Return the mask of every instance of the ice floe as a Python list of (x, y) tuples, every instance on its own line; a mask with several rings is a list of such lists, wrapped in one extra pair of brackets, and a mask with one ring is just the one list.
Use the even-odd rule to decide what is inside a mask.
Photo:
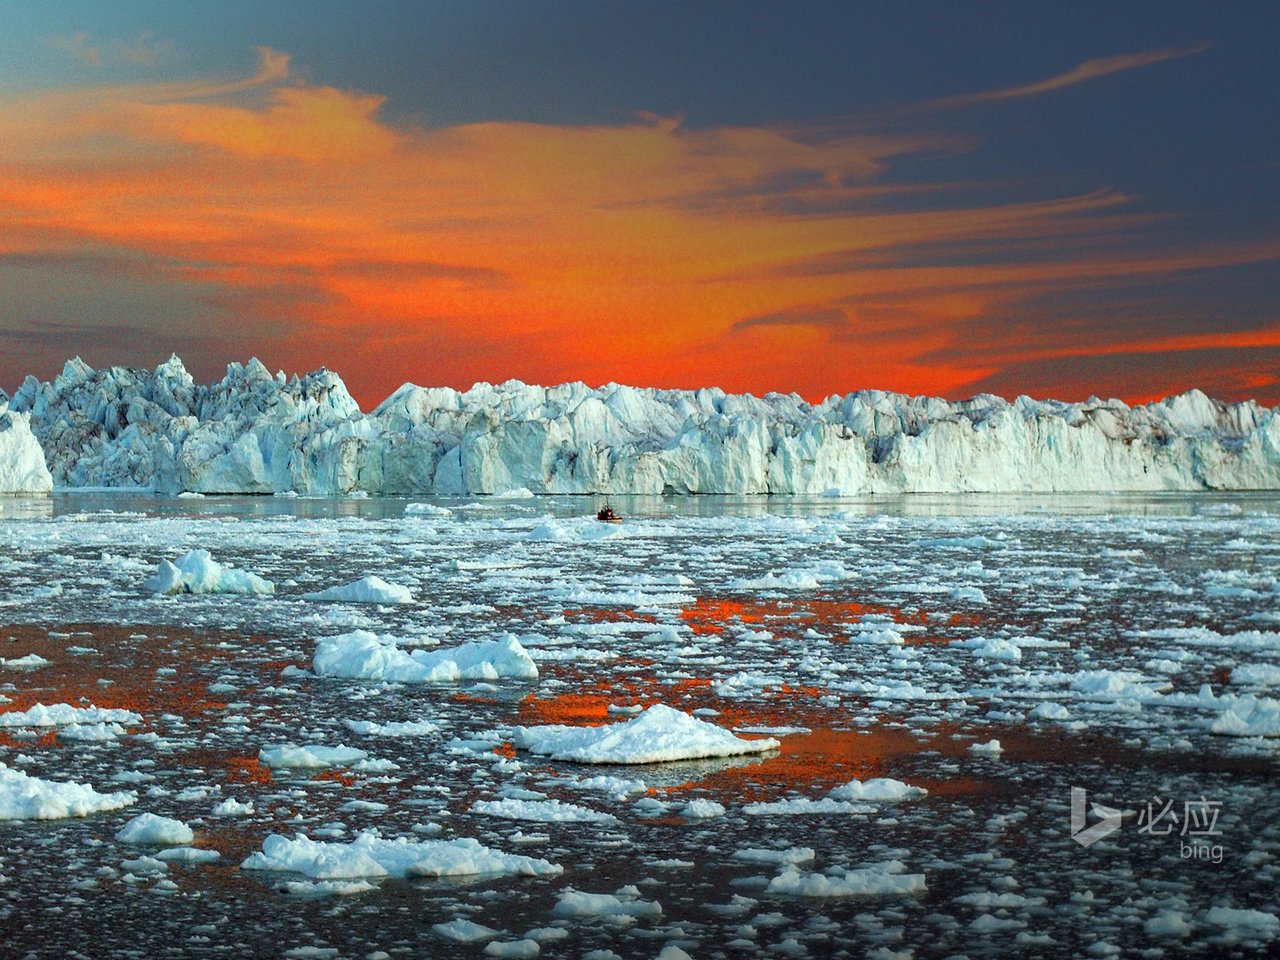
[(812, 898), (824, 898), (866, 896), (908, 895), (925, 892), (926, 888), (925, 875), (908, 873), (905, 864), (895, 860), (829, 874), (803, 873), (793, 866), (787, 867), (765, 887), (765, 892)]
[(513, 635), (507, 634), (498, 640), (470, 642), (456, 647), (426, 651), (420, 649), (402, 650), (394, 638), (380, 637), (368, 631), (357, 631), (319, 641), (313, 659), (313, 669), (318, 676), (337, 678), (414, 683), (455, 682), (462, 679), (491, 680), (502, 678), (533, 679), (538, 676), (537, 668), (525, 649)]
[(749, 739), (739, 738), (729, 731), (663, 704), (655, 704), (631, 720), (594, 727), (576, 727), (564, 725), (518, 726), (513, 730), (513, 742), (518, 749), (560, 760), (600, 764), (642, 764), (716, 757), (726, 757), (765, 752), (780, 748), (780, 742), (773, 738)]
[(117, 832), (116, 840), (127, 844), (158, 846), (181, 846), (189, 844), (194, 840), (194, 833), (189, 826), (180, 820), (164, 817), (149, 812), (145, 812), (136, 816)]
[(243, 861), (241, 869), (297, 873), (312, 879), (325, 880), (390, 877), (456, 877), (486, 874), (521, 876), (555, 876), (562, 872), (561, 867), (546, 860), (504, 853), (485, 846), (475, 839), (434, 840), (388, 839), (371, 832), (363, 832), (349, 843), (315, 841), (300, 833), (292, 838), (273, 833), (263, 841), (262, 848)]
[(258, 756), (259, 762), (267, 767), (278, 768), (319, 769), (337, 766), (348, 766), (366, 758), (368, 753), (357, 748), (342, 746), (308, 745), (283, 744), (265, 747), (260, 750)]
[(413, 603), (413, 596), (409, 588), (388, 582), (377, 576), (371, 575), (344, 585), (331, 587), (320, 591), (303, 594), (303, 599), (310, 601), (383, 604), (406, 604)]
[(137, 793), (127, 791), (103, 794), (98, 792), (88, 785), (66, 781), (55, 781), (36, 778), (0, 762), (0, 820), (43, 820), (85, 816), (94, 813), (118, 809), (136, 803)]

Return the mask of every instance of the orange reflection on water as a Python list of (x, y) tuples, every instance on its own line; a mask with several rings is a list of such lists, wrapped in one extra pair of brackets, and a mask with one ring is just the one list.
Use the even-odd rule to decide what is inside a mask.
[[(891, 605), (849, 600), (819, 599), (782, 600), (772, 599), (746, 599), (702, 596), (679, 612), (681, 619), (695, 635), (721, 634), (730, 625), (750, 626), (774, 630), (790, 626), (794, 629), (818, 629), (840, 642), (849, 625), (869, 616), (887, 617), (895, 623), (926, 627), (930, 623), (928, 612), (921, 610), (905, 610)], [(982, 622), (982, 617), (969, 613), (959, 613), (948, 616), (947, 626), (976, 626)], [(943, 642), (944, 638), (928, 633), (921, 634), (913, 631), (906, 639), (907, 643)]]

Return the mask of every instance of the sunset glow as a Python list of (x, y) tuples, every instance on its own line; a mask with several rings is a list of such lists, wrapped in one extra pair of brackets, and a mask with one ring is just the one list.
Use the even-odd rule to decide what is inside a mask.
[[(1198, 386), (1220, 397), (1279, 400), (1280, 319), (1263, 293), (1280, 253), (1273, 222), (1231, 225), (1222, 210), (1187, 209), (1182, 196), (1145, 183), (1132, 163), (1074, 178), (1022, 166), (1006, 128), (990, 128), (999, 113), (1074, 98), (1069, 120), (1077, 137), (1090, 138), (1094, 122), (1113, 123), (1128, 84), (1156, 97), (1160, 81), (1210, 76), (1231, 53), (1209, 35), (1122, 52), (1105, 43), (1073, 64), (1057, 60), (1007, 86), (958, 91), (829, 116), (738, 123), (651, 112), (643, 101), (596, 120), (495, 118), (436, 124), (429, 89), (416, 104), (397, 103), (375, 80), (351, 88), (326, 76), (299, 51), (247, 46), (217, 71), (199, 68), (184, 37), (117, 70), (129, 43), (48, 35), (39, 57), (65, 59), (67, 76), (0, 87), (0, 281), (0, 384), (11, 390), (25, 372), (48, 376), (75, 352), (92, 363), (154, 364), (176, 350), (205, 378), (250, 354), (290, 371), (325, 365), (338, 370), (366, 409), (404, 381), (465, 387), (478, 380), (583, 381), (800, 393), (809, 399), (866, 387), (958, 397), (984, 391), (1078, 399), (1095, 392), (1137, 401)], [(1181, 162), (1135, 140), (1117, 149), (1144, 152), (1153, 164)], [(1177, 123), (1213, 109), (1212, 90)]]

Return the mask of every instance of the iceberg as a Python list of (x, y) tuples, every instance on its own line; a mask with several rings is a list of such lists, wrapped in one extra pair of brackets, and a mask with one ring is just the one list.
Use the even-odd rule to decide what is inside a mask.
[(639, 764), (733, 756), (771, 751), (780, 748), (779, 741), (771, 738), (743, 739), (724, 729), (663, 704), (655, 704), (634, 718), (623, 722), (593, 727), (576, 727), (563, 725), (517, 726), (513, 732), (514, 745), (519, 749), (561, 760), (599, 764)]
[(44, 452), (30, 425), (30, 415), (10, 410), (2, 392), (0, 392), (0, 494), (48, 494), (53, 488), (52, 476), (46, 465)]
[[(120, 367), (97, 370), (74, 358), (52, 382), (26, 378), (0, 419), (0, 489), (96, 486), (146, 488), (162, 493), (489, 495), (513, 498), (542, 494), (749, 494), (844, 495), (926, 492), (1237, 490), (1280, 488), (1280, 413), (1255, 402), (1225, 403), (1196, 390), (1138, 406), (1092, 397), (1079, 403), (981, 395), (958, 401), (865, 390), (808, 403), (796, 394), (730, 394), (718, 389), (670, 390), (619, 385), (478, 383), (465, 391), (405, 384), (369, 413), (362, 412), (336, 373), (323, 369), (301, 376), (272, 375), (258, 360), (230, 364), (223, 380), (197, 386), (176, 355), (153, 371)], [(28, 434), (43, 448), (43, 467)]]
[(154, 576), (145, 584), (146, 589), (157, 594), (274, 594), (274, 584), (250, 572), (230, 568), (214, 561), (209, 551), (199, 549), (188, 552), (177, 559), (176, 563), (165, 560), (161, 561)]

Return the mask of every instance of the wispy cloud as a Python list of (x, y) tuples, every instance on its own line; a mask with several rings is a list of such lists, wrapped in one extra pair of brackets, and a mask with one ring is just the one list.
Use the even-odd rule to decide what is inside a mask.
[(84, 31), (50, 37), (46, 41), (48, 45), (86, 66), (96, 68), (121, 63), (147, 67), (154, 66), (174, 52), (174, 43), (170, 40), (157, 38), (153, 31), (145, 30), (130, 39), (116, 38), (101, 40)]
[(1050, 93), (1107, 76), (1201, 53), (1209, 48), (1208, 44), (1191, 47), (1164, 49), (1123, 54), (1087, 60), (1064, 72), (1045, 79), (1021, 85), (935, 99), (921, 104), (919, 109), (926, 110), (952, 108), (1019, 99)]

